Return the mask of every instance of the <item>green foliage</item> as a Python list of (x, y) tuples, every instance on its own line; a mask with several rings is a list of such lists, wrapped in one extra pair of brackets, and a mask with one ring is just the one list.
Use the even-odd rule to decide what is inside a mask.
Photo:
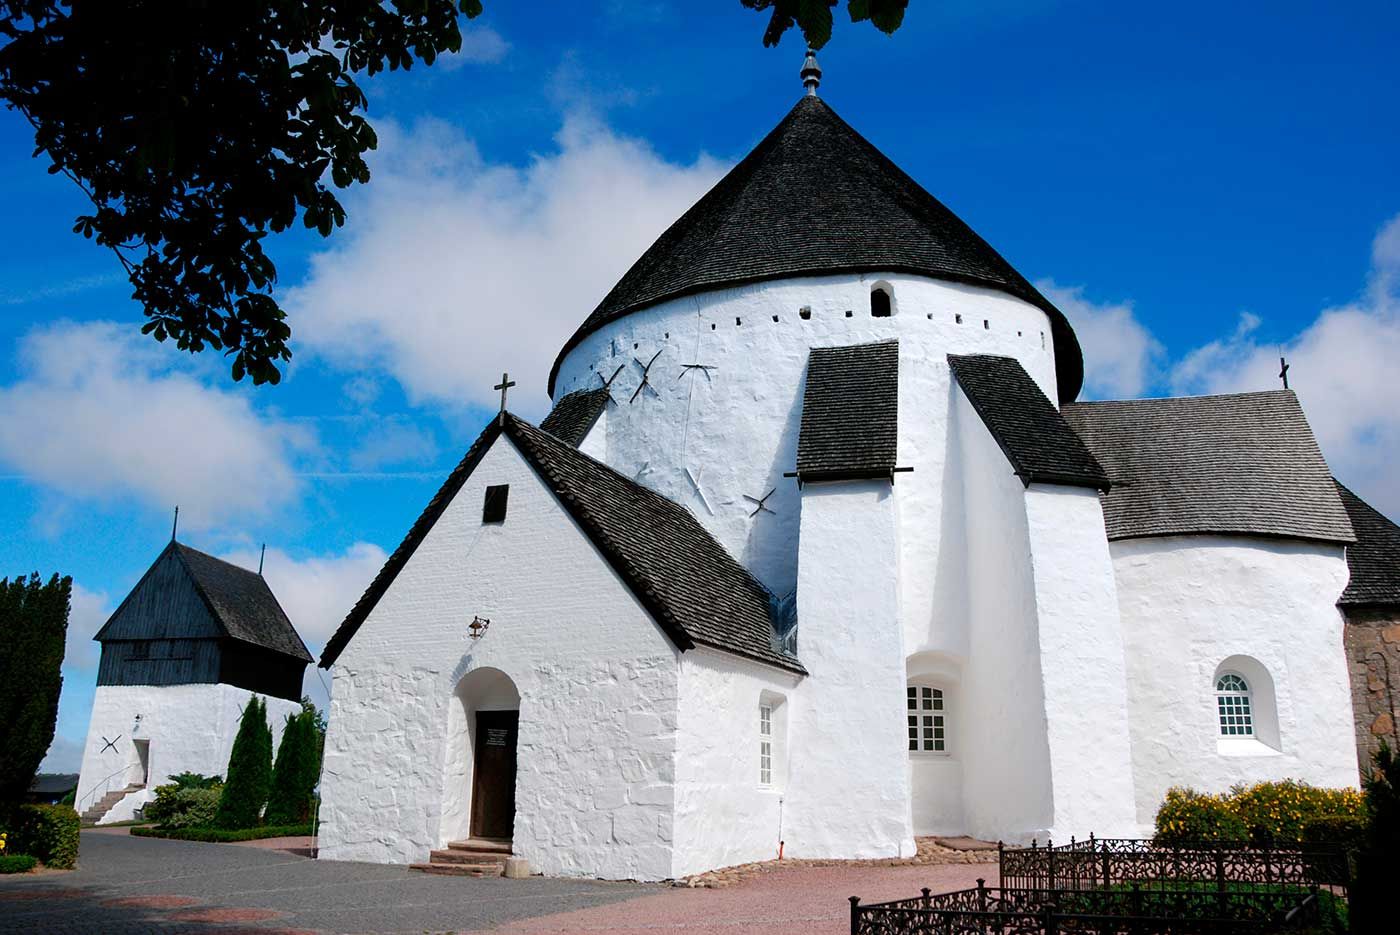
[(1357, 790), (1321, 788), (1293, 780), (1234, 786), (1227, 795), (1215, 796), (1179, 788), (1170, 789), (1157, 815), (1155, 840), (1161, 843), (1189, 843), (1195, 841), (1248, 841), (1256, 845), (1296, 845), (1304, 842), (1306, 824), (1316, 819), (1335, 817), (1359, 819), (1364, 815), (1365, 801)]
[[(838, 6), (839, 0), (741, 0), (744, 7), (761, 12), (770, 11), (770, 17), (763, 38), (764, 46), (776, 46), (784, 33), (795, 25), (800, 28), (809, 47), (819, 49), (830, 40), (833, 24), (832, 9)], [(868, 22), (885, 34), (892, 34), (901, 26), (909, 0), (848, 0), (847, 7), (850, 19), (853, 23)]]
[(53, 738), (62, 681), (61, 668), (69, 611), (72, 579), (55, 575), (45, 584), (37, 574), (0, 580), (0, 703), (0, 815), (1, 824), (27, 792)]
[(38, 859), (29, 855), (14, 854), (0, 856), (0, 874), (9, 874), (30, 872), (36, 865)]
[(1190, 789), (1175, 787), (1168, 789), (1163, 803), (1156, 816), (1154, 840), (1160, 844), (1176, 844), (1243, 840), (1247, 835), (1247, 827), (1223, 796), (1200, 793)]
[(1368, 823), (1356, 864), (1356, 878), (1351, 889), (1352, 931), (1357, 933), (1385, 931), (1394, 925), (1393, 890), (1396, 880), (1400, 878), (1400, 758), (1383, 742), (1363, 780), (1367, 803)]
[(250, 373), (255, 383), (280, 381), (278, 362), (290, 359), (285, 314), (270, 294), (278, 274), (262, 240), (298, 222), (326, 237), (347, 215), (332, 191), (369, 180), (364, 154), (378, 143), (364, 115), (368, 102), (354, 76), (408, 68), (461, 48), (460, 14), (479, 16), (480, 0), (252, 0), (202, 4), (188, 12), (160, 0), (72, 3), (68, 0), (0, 0), (0, 66), (0, 97), (27, 119), (35, 130), (35, 150), (51, 159), (50, 172), (68, 176), (92, 202), (92, 213), (78, 216), (73, 231), (115, 252), (149, 318), (142, 331), (185, 350), (222, 349), (231, 357), (234, 380)]
[(203, 774), (186, 771), (169, 777), (171, 784), (182, 789), (204, 789), (222, 786), (223, 778), (218, 775), (207, 776)]
[(59, 869), (71, 869), (76, 863), (79, 851), (80, 818), (77, 812), (71, 807), (59, 805), (21, 805), (16, 813), (15, 831), (10, 837), (8, 850), (33, 856), (49, 867)]
[(309, 713), (305, 708), (296, 715), (288, 716), (282, 736), (272, 780), (272, 788), (265, 816), (266, 823), (283, 825), (310, 821), (313, 795), (319, 772), (319, 749), (314, 707)]
[(295, 825), (275, 826), (269, 825), (258, 827), (239, 829), (228, 829), (201, 827), (187, 828), (133, 827), (130, 831), (131, 835), (184, 840), (223, 843), (263, 839), (275, 837), (302, 837), (309, 836), (313, 833), (311, 824), (293, 824)]
[(1363, 843), (1368, 825), (1364, 815), (1331, 815), (1308, 819), (1303, 823), (1301, 842), (1306, 846), (1314, 846), (1322, 849), (1334, 847), (1346, 851), (1358, 851)]
[(1360, 817), (1366, 805), (1358, 790), (1320, 788), (1293, 779), (1273, 782), (1263, 782), (1248, 786), (1236, 785), (1227, 797), (1231, 805), (1246, 825), (1251, 842), (1257, 844), (1298, 844), (1304, 840), (1304, 827), (1311, 819), (1334, 816)]
[(226, 829), (250, 828), (258, 824), (270, 790), (272, 766), (271, 732), (266, 719), (266, 705), (261, 699), (254, 695), (245, 707), (232, 749), (224, 787), (214, 822), (215, 826)]
[(155, 822), (165, 828), (207, 827), (214, 823), (222, 795), (222, 785), (202, 786), (182, 786), (172, 783), (155, 788), (155, 799), (146, 805), (142, 814), (144, 819)]

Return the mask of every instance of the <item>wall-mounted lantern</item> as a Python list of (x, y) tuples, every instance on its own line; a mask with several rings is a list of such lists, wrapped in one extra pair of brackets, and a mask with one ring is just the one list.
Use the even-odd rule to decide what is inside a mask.
[(484, 636), (490, 624), (490, 620), (474, 616), (468, 627), (470, 631), (470, 639), (477, 640)]

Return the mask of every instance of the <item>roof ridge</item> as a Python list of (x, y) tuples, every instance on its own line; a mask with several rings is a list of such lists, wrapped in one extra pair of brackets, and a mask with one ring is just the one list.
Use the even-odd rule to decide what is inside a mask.
[(1296, 391), (1290, 389), (1278, 388), (1276, 389), (1243, 391), (1227, 393), (1211, 393), (1168, 396), (1149, 396), (1121, 399), (1099, 400), (1079, 400), (1062, 403), (1062, 408), (1071, 406), (1080, 407), (1118, 405), (1130, 405), (1167, 402), (1240, 398), (1255, 398), (1269, 396), (1287, 396), (1297, 399)]

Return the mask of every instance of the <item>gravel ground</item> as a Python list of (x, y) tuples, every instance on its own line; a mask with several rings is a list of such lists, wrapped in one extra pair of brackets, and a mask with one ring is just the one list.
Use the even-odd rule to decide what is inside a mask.
[(849, 895), (870, 902), (916, 895), (923, 886), (939, 891), (973, 886), (979, 875), (995, 881), (996, 866), (959, 864), (893, 867), (854, 863), (764, 870), (718, 890), (572, 880), (435, 877), (392, 866), (314, 860), (273, 849), (131, 837), (118, 831), (83, 832), (81, 865), (77, 871), (0, 878), (0, 933), (100, 933), (114, 935), (197, 933), (204, 935), (323, 933), (493, 932), (502, 935), (677, 932), (686, 935), (837, 935), (848, 931)]
[(72, 872), (0, 877), (0, 933), (109, 933), (113, 935), (190, 932), (205, 935), (231, 935), (235, 932), (428, 932), (484, 930), (525, 917), (588, 908), (659, 891), (656, 886), (553, 879), (458, 878), (431, 876), (392, 866), (313, 860), (276, 850), (135, 837), (103, 831), (84, 831), (79, 869)]

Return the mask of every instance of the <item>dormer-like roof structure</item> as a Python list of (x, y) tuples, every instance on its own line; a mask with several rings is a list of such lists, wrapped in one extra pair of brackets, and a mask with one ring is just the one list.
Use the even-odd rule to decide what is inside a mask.
[(561, 350), (548, 380), (551, 396), (562, 359), (589, 334), (612, 320), (670, 299), (715, 288), (781, 278), (863, 272), (905, 272), (1002, 291), (1043, 309), (1051, 320), (1060, 401), (1074, 400), (1082, 386), (1083, 366), (1081, 348), (1065, 316), (971, 228), (847, 124), (820, 97), (806, 95), (759, 145), (664, 233), (623, 276)]

